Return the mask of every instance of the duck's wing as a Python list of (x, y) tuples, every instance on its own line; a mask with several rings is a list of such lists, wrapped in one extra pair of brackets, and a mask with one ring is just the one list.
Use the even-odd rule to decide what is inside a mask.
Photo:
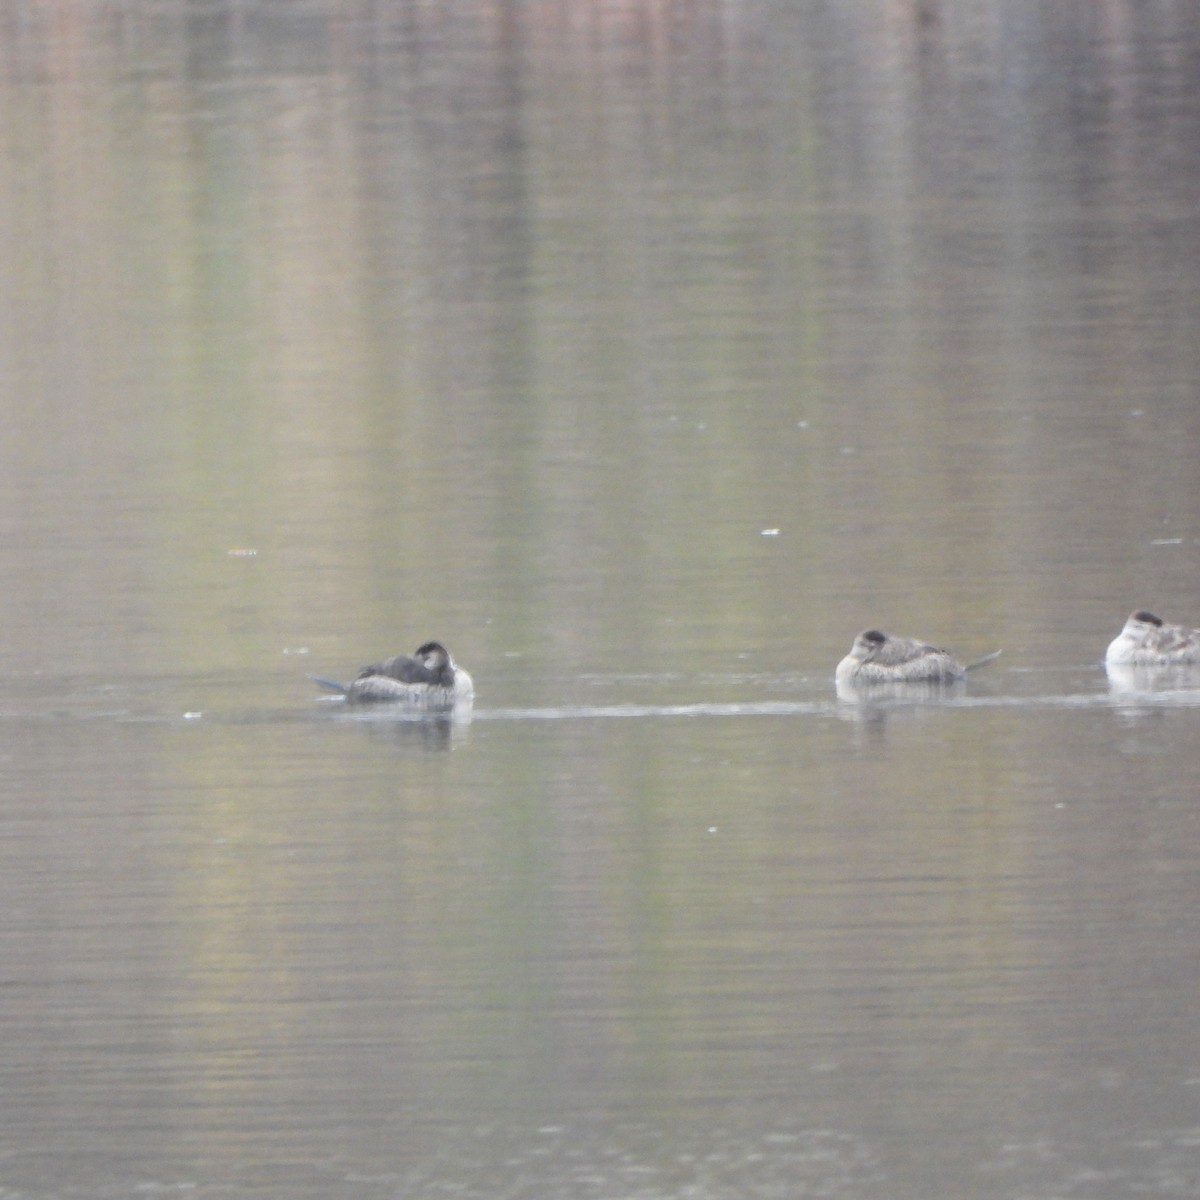
[(369, 676), (382, 675), (407, 684), (425, 683), (432, 684), (437, 682), (438, 676), (423, 663), (407, 655), (397, 655), (378, 663), (363, 667), (358, 674), (357, 678), (361, 679)]
[(1200, 631), (1189, 629), (1179, 625), (1163, 625), (1156, 633), (1156, 649), (1163, 654), (1176, 655), (1186, 652), (1193, 653), (1200, 651)]
[(949, 657), (945, 651), (914, 639), (889, 637), (876, 651), (869, 660), (881, 666), (900, 666), (931, 657)]

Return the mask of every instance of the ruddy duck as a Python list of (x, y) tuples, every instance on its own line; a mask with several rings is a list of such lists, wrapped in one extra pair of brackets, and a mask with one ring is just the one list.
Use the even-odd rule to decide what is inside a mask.
[(968, 671), (999, 656), (997, 651), (967, 665), (961, 664), (945, 651), (917, 640), (890, 636), (874, 628), (858, 634), (848, 655), (836, 667), (835, 682), (840, 685), (904, 682), (946, 684), (962, 679)]
[(345, 696), (347, 703), (397, 702), (419, 709), (449, 709), (473, 697), (473, 680), (467, 672), (456, 665), (448, 650), (438, 642), (427, 642), (418, 648), (412, 656), (398, 655), (362, 668), (348, 686), (315, 676), (310, 676), (319, 686)]
[(1189, 629), (1179, 625), (1165, 624), (1161, 618), (1145, 610), (1138, 610), (1131, 614), (1119, 635), (1108, 646), (1105, 657), (1106, 664), (1132, 666), (1180, 666), (1200, 664), (1200, 630)]

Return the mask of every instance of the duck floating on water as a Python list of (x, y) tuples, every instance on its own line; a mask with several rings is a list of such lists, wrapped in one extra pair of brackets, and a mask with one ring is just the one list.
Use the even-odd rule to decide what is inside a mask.
[(838, 686), (896, 682), (946, 684), (961, 680), (967, 672), (998, 657), (1002, 653), (998, 650), (965, 666), (944, 650), (917, 640), (892, 636), (871, 628), (857, 635), (850, 651), (837, 666), (834, 679)]
[(1161, 618), (1146, 610), (1137, 610), (1129, 616), (1120, 634), (1109, 644), (1105, 656), (1106, 666), (1144, 666), (1158, 667), (1200, 665), (1200, 630), (1165, 623)]
[(468, 672), (457, 666), (448, 650), (438, 641), (423, 643), (412, 655), (398, 655), (362, 668), (352, 682), (346, 685), (316, 676), (309, 676), (318, 686), (345, 697), (348, 704), (392, 702), (423, 710), (445, 710), (465, 702), (473, 698), (473, 681)]

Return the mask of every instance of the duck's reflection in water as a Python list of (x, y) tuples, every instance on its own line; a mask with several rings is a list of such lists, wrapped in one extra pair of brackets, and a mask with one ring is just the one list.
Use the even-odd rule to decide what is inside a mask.
[(435, 713), (415, 714), (401, 706), (375, 705), (364, 707), (345, 705), (336, 701), (329, 706), (336, 718), (364, 729), (371, 737), (386, 739), (400, 746), (417, 746), (429, 750), (447, 750), (461, 744), (466, 738), (473, 718), (473, 706), (469, 701), (456, 705), (452, 710)]
[(1182, 666), (1135, 666), (1107, 663), (1105, 667), (1110, 697), (1117, 706), (1130, 711), (1157, 708), (1200, 706), (1200, 665)]
[(944, 707), (965, 695), (966, 689), (962, 681), (944, 683), (924, 682), (900, 682), (850, 683), (835, 680), (835, 690), (839, 702), (837, 712), (839, 718), (855, 723), (871, 734), (882, 735), (891, 719), (915, 716), (921, 712)]

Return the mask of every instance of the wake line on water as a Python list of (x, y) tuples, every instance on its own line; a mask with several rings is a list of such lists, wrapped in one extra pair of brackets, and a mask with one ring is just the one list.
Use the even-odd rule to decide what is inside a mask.
[(543, 720), (599, 718), (672, 717), (701, 716), (786, 715), (832, 713), (839, 707), (836, 701), (818, 702), (788, 702), (704, 703), (676, 705), (646, 705), (632, 704), (564, 707), (554, 708), (476, 709), (473, 714), (474, 720)]
[(123, 708), (71, 713), (60, 705), (43, 712), (27, 710), (0, 712), (0, 720), (112, 720), (122, 723), (182, 722), (194, 725), (216, 722), (272, 724), (311, 718), (321, 711), (339, 721), (374, 723), (467, 725), (477, 721), (543, 721), (765, 717), (817, 717), (855, 720), (876, 714), (958, 709), (1109, 710), (1113, 712), (1200, 708), (1200, 689), (1186, 689), (1030, 696), (909, 695), (890, 693), (812, 701), (710, 702), (665, 705), (657, 704), (569, 705), (558, 707), (485, 708), (464, 706), (440, 712), (416, 711), (386, 704), (347, 708), (340, 697), (320, 698), (312, 708), (211, 711), (198, 708), (181, 713), (139, 712)]
[(760, 716), (845, 715), (857, 709), (887, 709), (930, 708), (960, 709), (1055, 708), (1200, 707), (1200, 689), (1166, 692), (1148, 692), (1077, 694), (1037, 696), (870, 696), (814, 702), (787, 702), (707, 703), (668, 705), (630, 704), (544, 708), (474, 709), (473, 720), (543, 720)]

